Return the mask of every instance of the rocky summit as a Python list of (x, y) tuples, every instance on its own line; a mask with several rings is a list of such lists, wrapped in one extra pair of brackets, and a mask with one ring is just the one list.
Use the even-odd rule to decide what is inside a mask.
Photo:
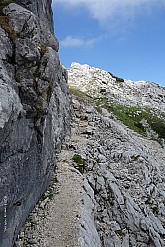
[(96, 68), (92, 67), (88, 65), (83, 65), (74, 62), (68, 70), (69, 77), (69, 81), (70, 85), (76, 86), (79, 90), (90, 95), (95, 98), (104, 96), (108, 98), (106, 99), (111, 102), (128, 106), (137, 106), (145, 108), (149, 108), (152, 112), (165, 114), (165, 88), (163, 88), (159, 85), (151, 82), (141, 81), (137, 81), (135, 82), (130, 80), (126, 80), (118, 77), (109, 72)]
[(1, 0), (0, 5), (0, 247), (138, 247), (165, 247), (165, 93), (165, 89), (154, 83), (141, 81), (135, 82), (118, 77), (109, 72), (86, 65), (75, 63), (67, 70), (61, 65), (58, 56), (58, 40), (54, 37), (51, 4), (51, 0)]

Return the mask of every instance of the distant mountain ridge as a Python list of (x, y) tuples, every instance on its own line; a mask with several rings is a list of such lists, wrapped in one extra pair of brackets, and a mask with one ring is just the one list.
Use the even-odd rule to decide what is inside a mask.
[(136, 81), (126, 80), (113, 75), (112, 73), (107, 71), (92, 67), (87, 64), (83, 65), (74, 62), (68, 70), (68, 79), (70, 87), (72, 91), (78, 90), (78, 91), (83, 93), (90, 97), (99, 111), (103, 108), (106, 108), (109, 112), (113, 114), (121, 121), (127, 126), (137, 132), (152, 139), (156, 140), (160, 143), (164, 143), (165, 135), (165, 89), (159, 85), (155, 83), (142, 81)]
[(159, 85), (155, 83), (143, 81), (136, 81), (136, 82), (129, 80), (122, 79), (115, 76), (110, 72), (89, 66), (88, 64), (83, 65), (73, 62), (68, 70), (69, 84), (75, 86), (83, 92), (87, 93), (94, 97), (101, 97), (103, 94), (108, 97), (109, 101), (130, 106), (138, 106), (151, 109), (153, 111), (161, 113), (165, 113), (165, 89)]

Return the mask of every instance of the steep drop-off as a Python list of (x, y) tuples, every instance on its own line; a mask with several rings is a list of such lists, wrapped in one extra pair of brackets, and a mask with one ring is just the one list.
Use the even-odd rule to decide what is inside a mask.
[(58, 56), (58, 43), (53, 33), (53, 26), (51, 6), (51, 0), (13, 1), (4, 0), (0, 2), (0, 247), (12, 247), (16, 237), (30, 212), (41, 195), (47, 187), (56, 165), (56, 152), (60, 150), (60, 146), (65, 136), (69, 133), (70, 117), (70, 97), (68, 92), (66, 72), (60, 64)]

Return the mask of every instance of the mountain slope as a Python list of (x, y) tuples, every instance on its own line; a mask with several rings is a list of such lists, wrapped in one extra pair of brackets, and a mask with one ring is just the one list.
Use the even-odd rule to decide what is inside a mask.
[(139, 106), (144, 108), (148, 108), (155, 112), (165, 113), (165, 89), (159, 85), (154, 83), (142, 81), (132, 82), (134, 81), (126, 80), (122, 79), (115, 76), (111, 73), (97, 68), (92, 67), (88, 65), (81, 65), (77, 63), (72, 63), (71, 67), (68, 71), (69, 77), (69, 83), (76, 86), (80, 90), (96, 98), (102, 96), (102, 92), (106, 96), (109, 101), (112, 102), (129, 106)]
[(72, 63), (71, 67), (68, 71), (69, 82), (71, 90), (74, 91), (74, 88), (86, 94), (91, 97), (97, 107), (103, 107), (114, 114), (120, 120), (130, 128), (136, 131), (141, 134), (146, 135), (163, 143), (165, 138), (165, 89), (158, 85), (154, 83), (142, 81), (135, 82), (119, 78), (108, 72), (92, 67), (88, 65), (81, 65), (77, 63)]
[[(32, 226), (36, 225), (36, 229), (33, 233), (36, 240), (36, 246), (82, 247), (165, 247), (165, 148), (163, 144), (163, 137), (161, 144), (158, 139), (139, 133), (125, 125), (123, 121), (119, 120), (109, 106), (100, 103), (99, 108), (96, 99), (104, 97), (99, 91), (103, 72), (99, 71), (100, 84), (96, 77), (98, 95), (92, 94), (90, 90), (91, 86), (87, 82), (91, 82), (89, 74), (84, 72), (84, 66), (73, 64), (76, 68), (69, 70), (69, 83), (72, 91), (73, 117), (70, 139), (65, 142), (62, 147), (62, 152), (59, 154), (58, 163), (56, 188), (49, 203), (49, 199), (44, 199), (44, 209), (41, 209), (45, 216), (44, 220), (39, 216), (40, 209), (35, 210), (34, 213), (37, 220), (32, 222)], [(148, 87), (160, 91), (163, 95), (164, 89), (154, 84), (147, 83), (147, 86), (143, 85), (143, 88)], [(164, 108), (156, 110), (156, 116), (159, 120), (159, 113), (163, 116)], [(112, 94), (116, 88), (112, 86), (107, 89)], [(112, 96), (113, 103), (118, 104), (118, 98)], [(132, 92), (127, 93), (127, 103), (131, 104), (129, 100), (132, 96), (128, 97)], [(49, 224), (53, 224), (56, 231), (52, 229), (48, 230)], [(27, 244), (28, 240), (26, 236), (24, 240)], [(88, 70), (98, 70), (92, 68)], [(105, 97), (110, 97), (107, 93)], [(132, 104), (137, 102), (132, 100)], [(162, 116), (160, 121), (164, 121)], [(143, 105), (139, 106), (143, 109)], [(92, 88), (95, 88), (93, 83)], [(122, 96), (124, 100), (124, 93)]]

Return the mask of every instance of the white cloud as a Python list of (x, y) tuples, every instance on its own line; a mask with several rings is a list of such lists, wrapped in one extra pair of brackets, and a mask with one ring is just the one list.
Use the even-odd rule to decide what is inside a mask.
[(147, 11), (155, 10), (155, 8), (164, 7), (165, 7), (165, 0), (53, 0), (54, 3), (62, 4), (67, 8), (74, 8), (78, 7), (83, 6), (88, 9), (92, 17), (98, 20), (99, 22), (108, 24), (108, 20), (110, 25), (114, 22), (118, 23), (124, 21), (128, 21), (132, 19), (135, 15), (139, 14), (143, 14), (145, 15)]
[(66, 38), (60, 41), (60, 46), (63, 47), (87, 47), (93, 45), (101, 40), (101, 37), (89, 39), (82, 38), (78, 38), (73, 36), (66, 36), (68, 37), (64, 37)]

